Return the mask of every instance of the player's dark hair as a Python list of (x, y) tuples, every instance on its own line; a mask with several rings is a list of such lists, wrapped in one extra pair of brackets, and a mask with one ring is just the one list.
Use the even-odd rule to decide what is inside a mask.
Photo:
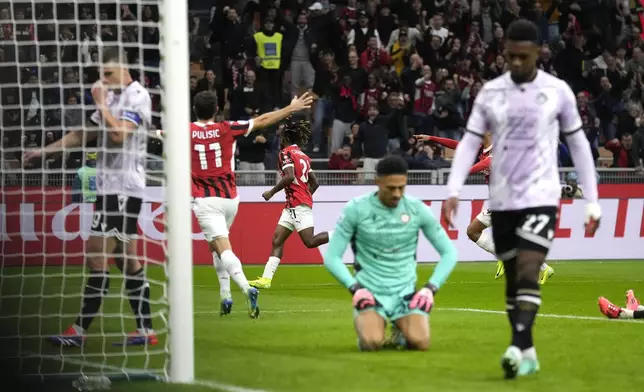
[(195, 95), (193, 109), (196, 115), (199, 120), (203, 120), (212, 119), (215, 115), (217, 111), (217, 99), (216, 95), (212, 92), (208, 91), (203, 91)]
[(539, 30), (536, 24), (526, 19), (518, 19), (511, 23), (508, 28), (506, 34), (507, 40), (519, 42), (522, 41), (526, 41), (534, 43), (538, 45), (539, 43)]
[(378, 176), (401, 175), (406, 175), (408, 171), (408, 165), (406, 161), (400, 156), (396, 155), (391, 155), (384, 158), (379, 161), (376, 167), (376, 172)]
[(128, 61), (127, 55), (125, 51), (118, 47), (114, 46), (109, 46), (104, 49), (102, 53), (102, 62), (105, 63), (113, 62), (125, 65), (127, 65)]
[(303, 147), (307, 144), (310, 137), (312, 133), (311, 125), (310, 121), (302, 120), (289, 120), (285, 125), (281, 135), (282, 141), (284, 145), (292, 145), (294, 144)]

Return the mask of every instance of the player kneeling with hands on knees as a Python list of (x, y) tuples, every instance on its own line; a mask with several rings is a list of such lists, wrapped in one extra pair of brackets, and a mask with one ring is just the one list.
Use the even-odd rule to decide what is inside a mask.
[[(395, 346), (424, 351), (429, 348), (430, 333), (428, 315), (434, 304), (434, 297), (438, 289), (451, 273), (457, 263), (457, 252), (442, 226), (427, 205), (421, 200), (405, 195), (407, 180), (407, 164), (400, 156), (390, 156), (381, 160), (376, 167), (378, 191), (353, 199), (346, 205), (331, 237), (324, 260), (324, 265), (338, 281), (348, 288), (353, 296), (354, 320), (360, 350), (368, 351), (379, 350), (390, 343)], [(440, 255), (440, 260), (427, 284), (416, 291), (417, 273), (416, 255), (419, 231), (423, 233)], [(344, 264), (342, 258), (350, 242), (355, 256), (355, 277)], [(388, 341), (385, 337), (386, 321), (392, 321), (392, 336)]]

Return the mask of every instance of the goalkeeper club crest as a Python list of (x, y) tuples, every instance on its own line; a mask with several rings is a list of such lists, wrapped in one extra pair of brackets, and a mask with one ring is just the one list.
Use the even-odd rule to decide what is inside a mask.
[(405, 224), (408, 223), (411, 219), (410, 215), (406, 213), (402, 213), (400, 217), (401, 222)]

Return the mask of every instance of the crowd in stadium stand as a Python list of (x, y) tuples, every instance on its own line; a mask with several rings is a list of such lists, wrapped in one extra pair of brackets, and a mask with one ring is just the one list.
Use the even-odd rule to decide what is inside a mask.
[[(517, 18), (528, 18), (540, 27), (542, 45), (538, 67), (567, 81), (575, 92), (585, 131), (598, 165), (641, 169), (644, 155), (644, 56), (643, 11), (638, 0), (352, 0), (337, 1), (285, 0), (190, 0), (191, 96), (202, 90), (217, 92), (221, 119), (248, 119), (287, 103), (291, 96), (310, 90), (317, 98), (310, 117), (314, 134), (305, 151), (331, 169), (358, 170), (366, 159), (376, 160), (390, 153), (403, 155), (413, 169), (446, 168), (453, 152), (436, 145), (416, 142), (415, 133), (458, 139), (462, 136), (473, 101), (484, 82), (502, 74), (507, 68), (504, 58), (504, 29)], [(0, 49), (0, 79), (2, 102), (3, 160), (20, 159), (20, 149), (51, 142), (68, 130), (83, 124), (86, 114), (82, 108), (92, 105), (88, 88), (97, 77), (98, 43), (124, 42), (136, 76), (155, 93), (155, 110), (161, 111), (158, 68), (161, 57), (158, 48), (159, 30), (151, 24), (135, 25), (134, 21), (158, 22), (158, 9), (149, 5), (110, 5), (92, 1), (58, 2), (55, 6), (38, 2), (0, 2), (3, 39)], [(279, 142), (279, 128), (239, 141), (238, 157), (240, 170), (274, 169)], [(55, 167), (80, 165), (81, 156), (71, 156), (50, 164)], [(563, 138), (560, 145), (560, 166), (573, 166)], [(150, 150), (157, 154), (162, 146), (151, 144)], [(250, 182), (264, 182), (259, 176)]]

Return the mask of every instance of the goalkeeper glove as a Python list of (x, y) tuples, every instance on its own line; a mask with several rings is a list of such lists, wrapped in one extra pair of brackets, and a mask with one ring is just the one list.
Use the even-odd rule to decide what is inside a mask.
[(438, 290), (435, 286), (429, 283), (427, 285), (418, 291), (414, 294), (409, 305), (409, 309), (418, 309), (427, 313), (428, 313), (432, 310), (434, 302), (434, 295)]
[(362, 287), (357, 283), (350, 287), (350, 291), (353, 295), (352, 303), (354, 308), (358, 310), (363, 310), (367, 308), (376, 306), (376, 302), (375, 298), (371, 292), (367, 289)]
[(599, 225), (601, 216), (601, 206), (597, 203), (587, 203), (585, 209), (585, 230), (586, 234), (590, 235), (594, 235)]

